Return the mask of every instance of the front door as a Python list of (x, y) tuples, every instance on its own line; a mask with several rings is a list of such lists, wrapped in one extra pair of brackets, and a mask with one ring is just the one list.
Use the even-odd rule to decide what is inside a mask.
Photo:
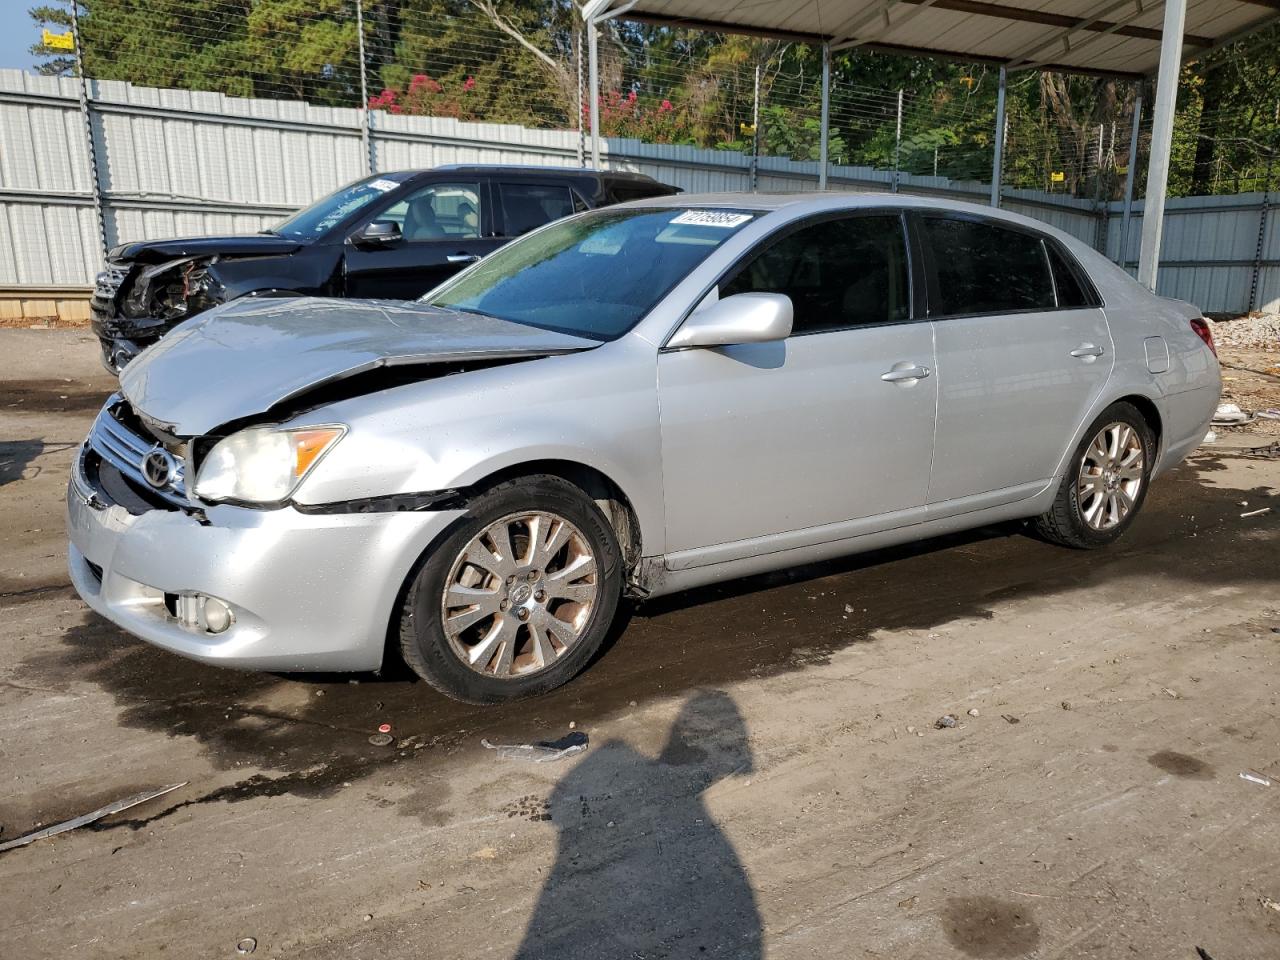
[(481, 182), (431, 182), (373, 216), (371, 220), (395, 222), (401, 229), (401, 239), (379, 244), (347, 243), (345, 266), (347, 296), (414, 300), (472, 262), (500, 246), (503, 241), (492, 235), (491, 216)]
[(789, 295), (795, 308), (793, 335), (783, 342), (662, 352), (657, 359), (669, 564), (692, 566), (759, 552), (764, 544), (741, 542), (790, 534), (785, 546), (838, 538), (842, 534), (818, 527), (923, 508), (927, 492), (936, 400), (931, 325), (913, 319), (903, 222), (897, 212), (826, 219), (786, 230), (762, 244), (762, 250), (718, 286), (720, 298), (744, 292), (774, 292)]
[(979, 218), (940, 215), (920, 217), (920, 233), (930, 268), (930, 315), (935, 318), (939, 407), (929, 502), (937, 506), (975, 496), (983, 499), (974, 507), (1010, 502), (1029, 496), (1050, 479), (1105, 385), (1113, 365), (1113, 348), (1105, 316), (1086, 278), (1051, 238)]

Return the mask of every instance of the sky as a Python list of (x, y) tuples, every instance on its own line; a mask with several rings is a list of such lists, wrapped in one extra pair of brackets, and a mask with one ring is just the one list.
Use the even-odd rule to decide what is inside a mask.
[(39, 39), (39, 29), (27, 14), (28, 7), (37, 5), (35, 0), (0, 0), (0, 67), (18, 67), (31, 69), (34, 59), (28, 52), (28, 48)]

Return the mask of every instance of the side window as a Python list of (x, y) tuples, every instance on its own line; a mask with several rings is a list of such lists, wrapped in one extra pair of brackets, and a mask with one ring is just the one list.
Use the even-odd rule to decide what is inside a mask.
[(1047, 243), (1052, 273), (1057, 293), (1058, 307), (1063, 308), (1083, 308), (1097, 306), (1096, 296), (1083, 288), (1075, 270), (1067, 262), (1065, 256), (1054, 243)]
[(505, 235), (512, 237), (522, 235), (548, 222), (570, 215), (575, 211), (570, 189), (566, 186), (557, 186), (530, 184), (505, 184), (500, 184), (500, 191)]
[(825, 221), (805, 227), (771, 243), (719, 289), (721, 297), (747, 292), (771, 292), (789, 295), (794, 307), (794, 333), (803, 334), (860, 325), (903, 321), (910, 317), (910, 304), (907, 253), (901, 219), (896, 215), (872, 215)]
[(405, 240), (411, 242), (448, 239), (473, 239), (480, 237), (480, 192), (478, 183), (434, 183), (415, 192), (378, 215), (377, 219), (394, 221), (400, 225)]
[(922, 222), (925, 241), (930, 246), (937, 283), (937, 304), (931, 304), (931, 314), (952, 315), (1049, 310), (1056, 308), (1053, 284), (1044, 242), (1036, 236), (985, 222), (927, 216)]

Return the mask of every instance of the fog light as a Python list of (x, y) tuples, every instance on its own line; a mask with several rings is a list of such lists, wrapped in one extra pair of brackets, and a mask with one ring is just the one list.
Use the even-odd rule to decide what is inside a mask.
[(217, 634), (226, 631), (234, 621), (233, 613), (227, 604), (215, 598), (208, 597), (204, 599), (203, 617), (205, 629), (209, 632)]
[[(174, 615), (185, 629), (215, 634), (223, 633), (234, 624), (235, 619), (233, 611), (228, 604), (216, 598), (201, 594), (166, 595), (166, 603)], [(169, 605), (169, 597), (173, 597), (173, 603)]]

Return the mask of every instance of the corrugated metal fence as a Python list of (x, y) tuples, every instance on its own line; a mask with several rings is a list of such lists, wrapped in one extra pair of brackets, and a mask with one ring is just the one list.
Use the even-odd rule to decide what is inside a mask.
[[(365, 172), (359, 111), (288, 101), (238, 99), (207, 92), (145, 88), (118, 81), (88, 81), (89, 117), (95, 150), (91, 161), (78, 99), (78, 81), (0, 69), (0, 290), (74, 290), (89, 286), (102, 261), (102, 244), (95, 213), (95, 194), (101, 198), (106, 246), (137, 239), (256, 231)], [(1280, 215), (1267, 217), (1267, 197), (1253, 194), (1170, 201), (1166, 223), (1161, 292), (1189, 299), (1209, 311), (1240, 312), (1251, 306), (1280, 308)], [(373, 114), (370, 153), (375, 171), (465, 162), (577, 166), (580, 154), (579, 133), (380, 113)], [(690, 191), (751, 190), (751, 158), (737, 153), (615, 139), (607, 141), (605, 166), (647, 174)], [(1005, 191), (1004, 207), (1044, 220), (1118, 257), (1121, 231), (1121, 204), (1096, 205), (1089, 201), (1027, 191)], [(818, 164), (760, 157), (755, 185), (760, 191), (816, 190)], [(985, 202), (990, 189), (986, 184), (901, 174), (900, 190)], [(892, 190), (892, 171), (836, 166), (828, 179), (834, 187)], [(1129, 261), (1136, 261), (1141, 205), (1137, 203), (1125, 244)]]

